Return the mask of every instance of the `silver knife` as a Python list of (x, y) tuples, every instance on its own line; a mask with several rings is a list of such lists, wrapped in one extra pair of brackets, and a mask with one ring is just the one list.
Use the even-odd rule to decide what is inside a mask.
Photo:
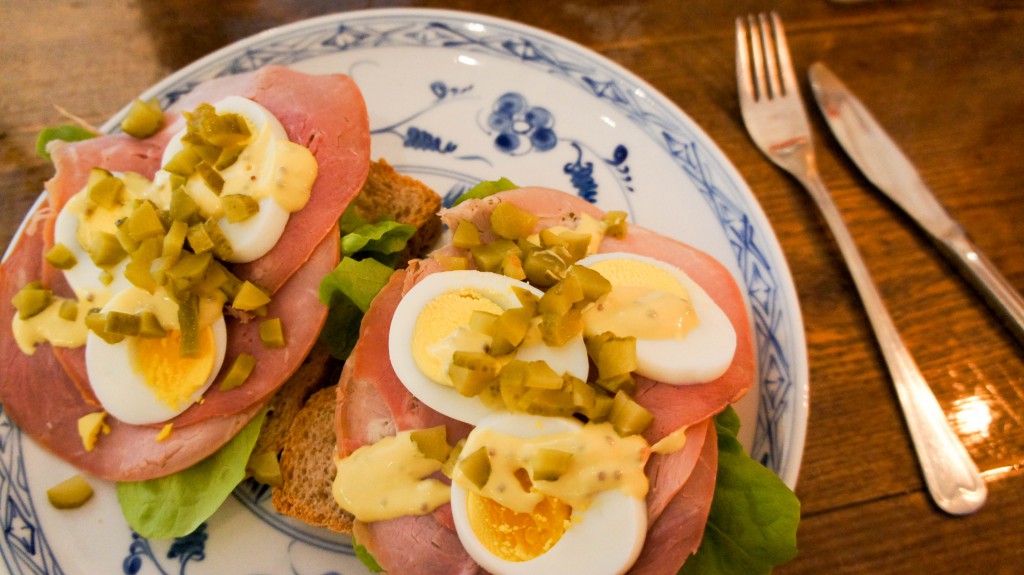
[(957, 265), (971, 283), (985, 295), (988, 302), (1003, 319), (1020, 343), (1024, 346), (1024, 299), (981, 252), (957, 221), (948, 214), (924, 182), (911, 162), (865, 107), (824, 64), (818, 62), (811, 65), (809, 71), (810, 84), (823, 115), (838, 141), (868, 179), (898, 205), (928, 233)]

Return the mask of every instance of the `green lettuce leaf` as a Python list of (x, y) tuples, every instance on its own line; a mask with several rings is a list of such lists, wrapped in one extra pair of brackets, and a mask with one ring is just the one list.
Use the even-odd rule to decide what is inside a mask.
[(132, 529), (144, 537), (160, 539), (186, 536), (193, 531), (216, 511), (245, 476), (246, 465), (259, 433), (265, 416), (264, 411), (251, 421), (231, 440), (216, 452), (200, 462), (182, 471), (165, 477), (143, 481), (118, 483), (116, 488), (118, 499), (125, 518)]
[(749, 456), (736, 437), (740, 426), (738, 414), (731, 407), (715, 418), (718, 440), (719, 456), (717, 480), (709, 517), (702, 543), (696, 554), (688, 559), (678, 575), (757, 575), (770, 573), (773, 567), (788, 562), (797, 554), (796, 536), (800, 515), (800, 502), (779, 477)]
[(96, 137), (97, 134), (87, 129), (77, 125), (59, 125), (61, 126), (48, 127), (41, 130), (37, 138), (36, 145), (36, 150), (39, 155), (47, 160), (52, 160), (50, 154), (45, 150), (48, 143), (54, 140), (59, 140), (71, 142), (86, 140)]
[(488, 180), (482, 181), (472, 188), (468, 190), (461, 195), (453, 202), (453, 206), (469, 199), (481, 199), (499, 192), (520, 188), (504, 176), (498, 180)]
[(408, 241), (416, 232), (416, 227), (392, 221), (381, 221), (376, 223), (362, 225), (342, 237), (342, 253), (346, 256), (354, 256), (359, 253), (371, 256), (386, 264), (391, 264), (394, 260), (405, 248)]
[(346, 360), (357, 339), (362, 318), (373, 299), (386, 284), (394, 271), (391, 267), (371, 258), (361, 260), (345, 257), (334, 270), (324, 277), (320, 284), (318, 293), (320, 300), (329, 307), (328, 316), (319, 338), (320, 342), (326, 345), (332, 355), (339, 359)]
[(358, 543), (353, 536), (352, 540), (353, 550), (356, 556), (371, 573), (380, 573), (387, 572), (378, 563), (371, 553), (367, 549), (366, 547)]

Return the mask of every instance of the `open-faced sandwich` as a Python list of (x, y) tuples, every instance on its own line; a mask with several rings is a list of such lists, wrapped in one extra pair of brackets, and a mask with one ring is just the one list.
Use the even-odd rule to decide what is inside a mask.
[[(780, 480), (744, 454), (735, 437), (739, 421), (730, 408), (754, 383), (753, 344), (743, 298), (729, 272), (710, 256), (559, 191), (485, 182), (450, 210), (424, 185), (370, 159), (367, 111), (356, 84), (344, 75), (311, 76), (277, 66), (200, 84), (165, 113), (140, 102), (122, 125), (128, 133), (48, 145), (57, 172), (0, 269), (0, 330), (0, 401), (10, 417), (38, 443), (91, 476), (113, 481), (130, 527), (146, 537), (183, 537), (208, 518), (241, 480), (250, 475), (273, 486), (273, 504), (283, 514), (354, 536), (356, 552), (370, 568), (396, 573), (763, 573), (794, 554), (799, 505)], [(57, 506), (80, 505), (89, 494), (80, 479), (50, 490)], [(446, 243), (420, 259), (444, 225), (451, 232)]]

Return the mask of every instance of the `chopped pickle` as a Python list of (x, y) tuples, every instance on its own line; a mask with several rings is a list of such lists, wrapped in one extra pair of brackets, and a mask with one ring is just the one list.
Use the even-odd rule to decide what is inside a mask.
[(222, 206), (228, 222), (233, 223), (242, 222), (259, 213), (259, 203), (249, 195), (241, 194), (232, 194), (221, 197)]
[(155, 206), (150, 201), (140, 201), (132, 211), (127, 220), (127, 232), (130, 237), (136, 241), (140, 242), (148, 238), (159, 236), (165, 233), (165, 229)]
[(137, 336), (140, 331), (140, 318), (136, 315), (113, 310), (106, 313), (103, 330), (107, 333), (125, 336)]
[(470, 317), (469, 324), (469, 328), (474, 331), (487, 336), (493, 336), (498, 315), (493, 313), (482, 310), (474, 310)]
[[(209, 144), (196, 144), (193, 147), (207, 168), (212, 167), (217, 161), (220, 155), (220, 147)], [(197, 165), (197, 172), (199, 169), (199, 165)]]
[(193, 146), (185, 146), (182, 150), (175, 154), (168, 162), (164, 164), (163, 169), (172, 174), (187, 178), (194, 173), (198, 164), (202, 162), (202, 158), (194, 148)]
[(447, 458), (444, 462), (440, 471), (447, 477), (451, 478), (453, 474), (455, 466), (458, 461), (465, 443), (465, 438), (459, 440), (451, 450)]
[(574, 408), (571, 391), (567, 389), (560, 389), (554, 390), (531, 388), (525, 390), (517, 405), (511, 408), (537, 415), (557, 417), (569, 417), (574, 413)]
[(222, 176), (213, 168), (204, 162), (201, 162), (195, 166), (196, 171), (208, 188), (219, 195), (223, 188), (225, 182)]
[(572, 308), (561, 314), (546, 312), (541, 314), (541, 322), (539, 327), (542, 338), (546, 345), (558, 347), (563, 345), (578, 334), (582, 333), (584, 325), (582, 313), (577, 308)]
[(75, 300), (67, 299), (61, 299), (58, 308), (58, 316), (67, 321), (76, 321), (78, 314), (78, 304)]
[(523, 266), (529, 283), (541, 288), (549, 288), (565, 277), (568, 265), (558, 252), (562, 252), (568, 255), (567, 251), (556, 246), (531, 252), (525, 259)]
[(213, 113), (204, 117), (201, 126), (204, 139), (211, 144), (222, 148), (242, 145), (248, 141), (250, 134), (246, 120), (237, 114), (232, 113), (220, 114)]
[(571, 389), (574, 411), (585, 415), (593, 411), (596, 401), (597, 390), (588, 383), (566, 373), (565, 377)]
[(129, 280), (132, 284), (153, 294), (158, 285), (150, 270), (150, 264), (147, 262), (137, 262), (133, 261), (126, 265), (124, 271), (124, 277)]
[(610, 396), (602, 394), (597, 394), (595, 398), (595, 404), (592, 412), (583, 414), (591, 421), (596, 422), (607, 421), (610, 415), (614, 402), (613, 398)]
[(635, 371), (637, 367), (636, 348), (636, 337), (629, 336), (621, 338), (617, 337), (610, 338), (601, 345), (597, 355), (594, 359), (600, 378), (609, 378)]
[(627, 216), (626, 212), (622, 211), (609, 211), (603, 216), (601, 220), (607, 235), (616, 239), (622, 239), (626, 234), (628, 225), (626, 220)]
[(522, 307), (528, 310), (531, 316), (535, 314), (538, 307), (539, 299), (533, 292), (518, 286), (512, 286), (512, 290)]
[(545, 448), (539, 448), (534, 455), (531, 461), (531, 481), (556, 481), (566, 472), (572, 459), (573, 453), (561, 450)]
[(455, 389), (465, 396), (476, 396), (498, 376), (501, 366), (498, 360), (484, 352), (455, 351), (448, 372), (452, 378)]
[(537, 216), (508, 202), (502, 202), (495, 207), (490, 216), (491, 229), (501, 237), (513, 240), (526, 237), (532, 234), (538, 220)]
[(73, 509), (83, 506), (93, 495), (93, 490), (87, 481), (81, 474), (77, 474), (48, 489), (46, 493), (49, 501), (54, 508), (61, 509)]
[(486, 447), (482, 447), (463, 458), (458, 464), (459, 469), (466, 478), (477, 487), (482, 489), (489, 479), (491, 472), (491, 465)]
[(217, 288), (223, 293), (227, 300), (234, 300), (237, 296), (243, 283), (240, 279), (218, 263), (215, 262), (220, 268), (225, 277), (224, 282)]
[(127, 114), (121, 122), (121, 129), (126, 133), (136, 138), (146, 138), (156, 133), (163, 126), (163, 113), (160, 107), (158, 100), (154, 98), (144, 102), (140, 99), (136, 99), (132, 104)]
[(216, 170), (221, 171), (233, 165), (246, 147), (243, 144), (234, 146), (222, 148), (216, 162), (212, 165)]
[(187, 236), (190, 247), (194, 253), (199, 254), (210, 252), (214, 249), (214, 242), (207, 232), (206, 227), (201, 223), (199, 223), (188, 227)]
[(213, 243), (213, 252), (216, 257), (224, 261), (232, 255), (233, 249), (227, 237), (223, 232), (214, 218), (208, 218), (203, 224), (207, 234)]
[(270, 296), (258, 287), (249, 281), (245, 281), (240, 288), (232, 303), (232, 307), (240, 310), (249, 311), (255, 310), (267, 304), (271, 301)]
[(139, 337), (150, 338), (162, 338), (167, 336), (166, 331), (163, 327), (154, 313), (150, 311), (143, 311), (139, 313)]
[(501, 266), (504, 261), (507, 254), (512, 253), (521, 256), (521, 252), (516, 244), (510, 240), (501, 238), (492, 242), (471, 248), (470, 251), (476, 266), (480, 271), (499, 273), (501, 270)]
[(563, 239), (555, 232), (548, 228), (544, 228), (539, 232), (538, 237), (541, 243), (544, 247), (559, 246), (566, 246), (567, 242)]
[(620, 391), (615, 394), (608, 420), (622, 437), (643, 433), (653, 420), (653, 415), (646, 409), (631, 398), (624, 391)]
[(138, 249), (141, 243), (132, 238), (128, 233), (127, 218), (121, 218), (116, 224), (116, 230), (114, 234), (121, 246), (126, 252), (131, 253)]
[(547, 389), (561, 389), (563, 385), (563, 377), (557, 373), (543, 360), (534, 361), (528, 362), (525, 374), (523, 380), (523, 385), (528, 388)]
[(99, 278), (100, 282), (105, 286), (109, 286), (113, 281), (114, 277), (109, 271), (105, 270), (100, 272)]
[(181, 335), (179, 355), (183, 357), (195, 357), (200, 353), (199, 322), (199, 304), (198, 297), (194, 294), (187, 294), (179, 303), (178, 313), (179, 327)]
[(98, 232), (93, 237), (89, 251), (90, 257), (98, 267), (114, 266), (127, 256), (127, 252), (122, 247), (120, 243), (114, 235), (106, 232)]
[(567, 271), (567, 276), (574, 276), (578, 278), (579, 282), (584, 298), (589, 301), (595, 301), (610, 292), (612, 288), (611, 283), (603, 276), (599, 272), (587, 267), (574, 265)]
[(592, 237), (590, 234), (570, 231), (564, 231), (558, 234), (558, 238), (564, 242), (564, 246), (570, 254), (573, 263), (587, 256)]
[(199, 206), (191, 196), (182, 188), (175, 188), (172, 192), (169, 206), (170, 218), (175, 221), (189, 222), (190, 219), (199, 212)]
[(52, 300), (52, 291), (42, 288), (38, 282), (32, 282), (18, 291), (12, 299), (12, 302), (18, 312), (18, 317), (23, 320), (31, 318), (40, 313), (48, 307)]
[(636, 393), (636, 383), (630, 372), (609, 377), (600, 377), (593, 383), (612, 394), (618, 393), (620, 390), (630, 394)]
[(164, 260), (163, 265), (164, 269), (168, 269), (177, 262), (181, 254), (188, 231), (188, 225), (183, 221), (179, 220), (175, 220), (170, 226), (168, 231), (163, 240), (161, 256)]
[(449, 256), (435, 255), (434, 257), (438, 262), (443, 271), (448, 271), (465, 270), (469, 269), (469, 258), (458, 256)]
[(501, 271), (503, 275), (521, 281), (527, 279), (523, 269), (520, 257), (514, 253), (507, 253), (504, 258), (501, 265)]
[(255, 480), (260, 483), (274, 487), (280, 487), (283, 483), (282, 473), (278, 458), (276, 453), (272, 451), (265, 451), (260, 453), (252, 455), (247, 464), (247, 469)]
[(113, 345), (123, 340), (124, 336), (105, 332), (106, 314), (100, 313), (99, 310), (92, 310), (85, 316), (85, 324), (88, 329), (109, 344)]
[(478, 228), (471, 221), (461, 221), (453, 233), (452, 244), (456, 247), (466, 249), (477, 247), (482, 244)]
[(506, 310), (498, 317), (495, 323), (495, 330), (489, 353), (493, 356), (505, 355), (511, 352), (521, 344), (530, 326), (533, 315), (529, 308), (520, 307)]
[(130, 253), (132, 261), (141, 263), (150, 264), (162, 255), (164, 235), (161, 235), (148, 238), (139, 243), (135, 250)]
[(180, 256), (176, 262), (166, 270), (167, 276), (172, 279), (183, 280), (187, 283), (197, 281), (203, 277), (207, 270), (213, 259), (211, 253), (196, 254), (186, 251), (182, 251)]
[(410, 439), (416, 446), (419, 451), (425, 456), (443, 463), (448, 459), (452, 448), (448, 444), (446, 438), (446, 428), (443, 424), (431, 428), (414, 430), (410, 432)]
[(547, 290), (539, 303), (539, 310), (543, 313), (563, 314), (567, 312), (578, 302), (584, 299), (584, 294), (577, 275), (568, 275)]
[(93, 168), (93, 171), (99, 170), (103, 175), (94, 179), (90, 176), (90, 182), (87, 188), (87, 197), (97, 205), (105, 208), (110, 209), (120, 206), (123, 202), (125, 186), (124, 181), (114, 176), (108, 171), (98, 168)]
[(506, 407), (513, 408), (519, 404), (525, 390), (523, 383), (527, 369), (527, 363), (520, 360), (513, 360), (504, 366), (501, 371), (499, 377), (499, 390), (502, 401)]
[(285, 345), (285, 341), (282, 324), (280, 318), (273, 318), (262, 321), (259, 326), (259, 330), (260, 338), (264, 346), (268, 348), (283, 348)]
[(231, 367), (220, 386), (220, 391), (227, 391), (238, 387), (242, 385), (251, 373), (255, 365), (255, 357), (246, 353), (240, 353), (237, 357)]

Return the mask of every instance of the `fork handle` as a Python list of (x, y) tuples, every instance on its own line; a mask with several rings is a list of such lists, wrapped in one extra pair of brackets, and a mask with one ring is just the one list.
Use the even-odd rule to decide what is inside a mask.
[(974, 512), (984, 504), (987, 496), (987, 487), (975, 463), (949, 424), (944, 412), (901, 338), (870, 276), (866, 266), (826, 187), (816, 171), (799, 180), (808, 190), (820, 209), (845, 259), (884, 355), (929, 492), (938, 507), (950, 514), (961, 515)]

